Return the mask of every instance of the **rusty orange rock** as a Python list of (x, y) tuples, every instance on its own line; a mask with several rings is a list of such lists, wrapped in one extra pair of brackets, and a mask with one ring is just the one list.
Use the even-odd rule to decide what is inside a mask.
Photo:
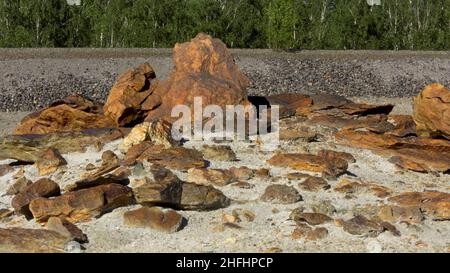
[(442, 136), (450, 140), (450, 90), (440, 84), (435, 83), (428, 86), (416, 97), (413, 100), (414, 120), (416, 124), (418, 133), (424, 136)]
[(100, 128), (112, 128), (116, 126), (113, 121), (107, 117), (105, 117), (94, 103), (79, 96), (71, 96), (61, 101), (55, 102), (48, 108), (36, 113), (34, 113), (24, 118), (19, 125), (15, 128), (14, 133), (16, 135), (39, 134), (43, 134), (59, 132), (66, 132), (81, 131), (85, 129)]
[(173, 107), (180, 104), (191, 107), (194, 101), (194, 97), (202, 97), (203, 101), (203, 106), (213, 104), (218, 106), (245, 104), (247, 100), (247, 96), (246, 89), (249, 85), (249, 80), (239, 69), (229, 51), (224, 43), (218, 39), (213, 39), (211, 36), (201, 33), (189, 42), (176, 45), (173, 52), (173, 58), (175, 66), (167, 79), (159, 84), (154, 93), (151, 94), (148, 99), (156, 102), (161, 101), (161, 105), (154, 110), (150, 111), (146, 120), (150, 121), (156, 118), (170, 118), (171, 112)]
[(124, 126), (129, 124), (138, 120), (142, 120), (147, 112), (145, 110), (150, 109), (158, 104), (158, 102), (146, 102), (146, 100), (153, 92), (157, 84), (156, 76), (154, 70), (147, 62), (134, 69), (130, 69), (120, 76), (112, 88), (105, 105), (103, 109), (106, 116), (113, 120), (117, 126)]

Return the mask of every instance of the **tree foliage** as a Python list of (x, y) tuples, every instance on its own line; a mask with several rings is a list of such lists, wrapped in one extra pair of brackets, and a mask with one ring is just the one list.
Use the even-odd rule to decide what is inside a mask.
[(369, 49), (450, 50), (450, 0), (382, 0), (380, 6), (369, 6), (366, 0), (82, 0), (80, 6), (68, 5), (66, 0), (0, 0), (0, 47), (172, 47), (175, 43), (189, 40), (199, 32), (205, 32), (221, 39), (230, 47), (241, 48), (337, 49)]

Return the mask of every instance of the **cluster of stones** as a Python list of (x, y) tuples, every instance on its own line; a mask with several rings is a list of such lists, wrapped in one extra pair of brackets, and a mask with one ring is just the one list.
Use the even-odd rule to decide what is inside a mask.
[[(11, 209), (0, 209), (0, 218), (22, 215), (43, 225), (47, 229), (28, 229), (18, 228), (0, 229), (0, 252), (41, 252), (64, 251), (69, 242), (87, 243), (89, 238), (75, 225), (99, 217), (119, 207), (141, 206), (123, 213), (123, 224), (133, 228), (148, 228), (169, 233), (180, 231), (185, 223), (182, 210), (209, 211), (228, 207), (232, 202), (219, 188), (231, 184), (251, 191), (253, 185), (247, 181), (256, 177), (269, 179), (272, 166), (292, 170), (285, 178), (292, 181), (300, 181), (297, 188), (282, 184), (273, 184), (266, 188), (259, 201), (276, 204), (294, 204), (303, 201), (301, 191), (308, 192), (334, 191), (348, 198), (362, 192), (387, 200), (387, 204), (376, 208), (376, 213), (370, 216), (358, 215), (349, 219), (332, 218), (334, 211), (325, 205), (315, 211), (305, 211), (303, 207), (294, 209), (289, 218), (296, 226), (292, 234), (293, 239), (320, 240), (328, 236), (328, 230), (321, 225), (331, 222), (350, 234), (375, 237), (385, 231), (401, 236), (394, 224), (398, 222), (419, 223), (426, 218), (442, 221), (450, 219), (450, 194), (443, 192), (412, 192), (398, 193), (377, 183), (342, 177), (356, 160), (352, 154), (324, 149), (317, 152), (289, 153), (279, 150), (266, 161), (267, 169), (251, 169), (245, 166), (220, 169), (208, 167), (208, 161), (237, 161), (236, 153), (228, 146), (220, 145), (215, 146), (205, 145), (199, 150), (187, 148), (172, 138), (170, 109), (177, 104), (192, 105), (194, 96), (202, 96), (205, 104), (227, 105), (248, 104), (259, 98), (248, 98), (246, 91), (249, 81), (240, 71), (223, 42), (200, 33), (192, 42), (176, 45), (174, 52), (175, 67), (166, 81), (158, 80), (152, 66), (144, 64), (123, 74), (116, 82), (105, 105), (100, 105), (75, 95), (54, 103), (47, 108), (25, 118), (17, 127), (13, 136), (6, 137), (0, 145), (0, 159), (11, 159), (35, 164), (41, 177), (66, 169), (67, 163), (62, 154), (85, 151), (88, 146), (100, 146), (113, 140), (122, 139), (122, 156), (108, 150), (101, 155), (101, 166), (90, 166), (85, 177), (61, 189), (58, 182), (45, 178), (32, 182), (18, 172), (15, 182), (6, 194), (13, 195)], [(414, 101), (414, 116), (390, 115), (394, 105), (371, 105), (356, 103), (339, 96), (324, 95), (280, 94), (263, 98), (271, 105), (280, 105), (280, 116), (284, 121), (280, 134), (280, 140), (290, 142), (301, 141), (306, 143), (320, 141), (322, 135), (309, 129), (316, 125), (331, 128), (338, 143), (352, 147), (371, 150), (390, 159), (392, 163), (407, 170), (419, 172), (448, 172), (450, 167), (450, 91), (437, 83), (427, 87)], [(241, 220), (253, 221), (256, 216), (249, 210), (235, 209), (232, 214), (224, 214), (218, 229), (238, 228)], [(144, 163), (151, 163), (144, 179), (129, 181), (132, 169)], [(0, 169), (0, 176), (15, 170), (11, 165), (2, 165)], [(180, 179), (174, 171), (186, 172), (186, 181)], [(332, 187), (329, 182), (336, 180), (337, 184)]]

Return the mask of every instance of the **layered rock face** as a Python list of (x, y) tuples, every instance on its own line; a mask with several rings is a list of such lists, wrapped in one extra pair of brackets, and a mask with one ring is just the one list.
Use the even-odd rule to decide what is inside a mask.
[(158, 83), (155, 72), (149, 64), (145, 63), (134, 69), (130, 69), (120, 76), (111, 90), (105, 106), (103, 107), (105, 115), (114, 121), (115, 125), (122, 127), (128, 125), (133, 122), (143, 119), (148, 110), (151, 110), (159, 105), (161, 103), (153, 97), (149, 98), (152, 94)]
[(441, 136), (450, 139), (450, 90), (440, 84), (431, 84), (424, 89), (413, 101), (414, 113), (413, 117), (416, 124), (417, 130), (420, 135), (429, 136)]
[(186, 105), (190, 107), (193, 105), (194, 97), (202, 97), (203, 101), (203, 105), (217, 105), (221, 106), (230, 105), (236, 105), (244, 103), (247, 99), (246, 89), (249, 85), (249, 79), (243, 74), (235, 63), (233, 58), (223, 42), (218, 39), (214, 39), (210, 36), (205, 34), (199, 34), (190, 42), (176, 45), (173, 52), (174, 68), (167, 80), (160, 83), (153, 94), (148, 98), (154, 101), (162, 101), (161, 106), (149, 112), (146, 120), (150, 121), (156, 118), (170, 118), (172, 108), (177, 105)]

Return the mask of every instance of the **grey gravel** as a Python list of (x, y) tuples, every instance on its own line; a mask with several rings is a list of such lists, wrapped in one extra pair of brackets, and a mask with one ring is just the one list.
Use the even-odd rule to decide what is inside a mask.
[[(439, 82), (450, 87), (450, 52), (425, 52), (357, 51), (301, 51), (292, 53), (269, 50), (233, 50), (236, 61), (243, 71), (253, 81), (248, 94), (255, 95), (266, 95), (284, 92), (298, 92), (312, 94), (324, 92), (346, 96), (370, 97), (407, 97), (415, 95), (428, 83)], [(155, 69), (159, 77), (165, 78), (172, 67), (171, 51), (166, 49), (0, 49), (0, 112), (25, 111), (34, 111), (45, 107), (53, 101), (77, 93), (99, 102), (104, 102), (117, 76), (128, 68), (136, 66), (143, 62), (149, 62)]]

